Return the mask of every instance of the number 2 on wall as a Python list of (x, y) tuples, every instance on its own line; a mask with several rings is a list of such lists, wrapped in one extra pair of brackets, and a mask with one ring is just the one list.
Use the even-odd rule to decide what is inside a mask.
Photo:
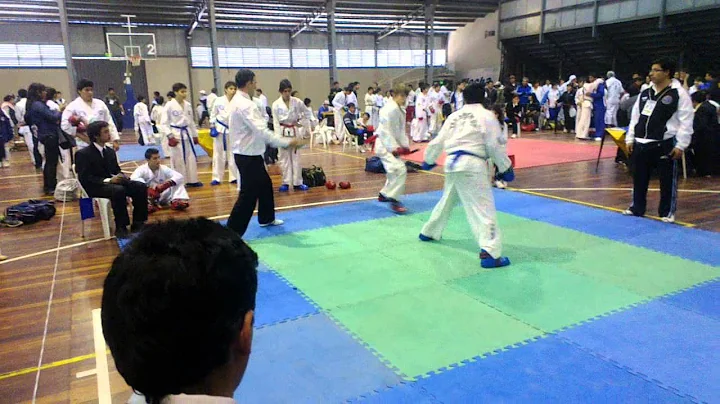
[(155, 46), (154, 44), (148, 44), (147, 47), (147, 54), (151, 56), (155, 56), (156, 55), (156, 51)]

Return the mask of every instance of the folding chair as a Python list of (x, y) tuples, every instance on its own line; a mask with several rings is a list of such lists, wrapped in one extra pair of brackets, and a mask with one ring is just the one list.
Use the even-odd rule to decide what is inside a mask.
[[(112, 237), (110, 229), (110, 217), (112, 212), (110, 199), (104, 198), (92, 198), (93, 202), (93, 205), (97, 205), (101, 220), (104, 238), (106, 241)], [(85, 221), (81, 219), (80, 233), (81, 237), (85, 238)], [(83, 197), (88, 197), (86, 192), (78, 180), (78, 185), (81, 191)], [(73, 163), (72, 168), (73, 175), (77, 178), (76, 168)]]

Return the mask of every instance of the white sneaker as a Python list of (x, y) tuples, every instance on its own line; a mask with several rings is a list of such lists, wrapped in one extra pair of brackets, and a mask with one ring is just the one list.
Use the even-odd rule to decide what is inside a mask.
[(600, 142), (602, 141), (602, 138), (601, 137), (597, 137), (596, 136), (595, 141)]
[(661, 218), (661, 220), (665, 223), (673, 223), (675, 222), (675, 218), (674, 214), (670, 214), (669, 216)]
[(634, 214), (631, 209), (627, 209), (623, 211), (622, 214), (626, 216), (633, 216)]
[(518, 137), (516, 136), (518, 135), (514, 134), (510, 136), (512, 137), (510, 138), (514, 138), (513, 139)]
[(501, 180), (496, 180), (495, 182), (495, 186), (500, 189), (505, 189), (507, 186), (506, 182)]
[(265, 224), (260, 224), (260, 228), (261, 227), (280, 226), (284, 224), (284, 221), (279, 219), (275, 219), (273, 222)]

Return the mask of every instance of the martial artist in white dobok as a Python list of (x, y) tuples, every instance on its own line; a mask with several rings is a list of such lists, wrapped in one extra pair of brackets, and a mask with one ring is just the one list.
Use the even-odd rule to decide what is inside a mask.
[(172, 210), (184, 210), (189, 207), (189, 196), (184, 185), (184, 179), (182, 175), (176, 171), (160, 163), (161, 161), (159, 150), (155, 148), (148, 148), (145, 153), (146, 163), (138, 167), (131, 176), (131, 180), (146, 183), (148, 190), (148, 213), (153, 213), (160, 209), (160, 207), (169, 205)]
[(429, 129), (429, 109), (431, 101), (428, 94), (429, 90), (429, 86), (422, 82), (420, 89), (416, 96), (415, 103), (415, 117), (412, 122), (411, 127), (411, 136), (414, 142), (421, 142), (426, 141), (430, 138)]
[(138, 100), (133, 109), (133, 115), (135, 123), (135, 129), (142, 138), (145, 146), (155, 145), (155, 137), (153, 132), (151, 120), (146, 102), (146, 98), (141, 95), (136, 99)]
[(61, 120), (61, 129), (66, 133), (76, 137), (77, 148), (81, 149), (89, 145), (87, 136), (84, 134), (77, 134), (76, 128), (70, 121), (71, 116), (76, 116), (82, 119), (87, 124), (97, 121), (104, 121), (108, 123), (111, 137), (111, 142), (106, 145), (113, 147), (116, 152), (120, 147), (120, 137), (107, 105), (100, 99), (93, 98), (93, 82), (84, 79), (79, 81), (77, 87), (78, 96), (74, 101), (70, 102), (63, 112)]
[(158, 133), (154, 134), (156, 140), (162, 148), (163, 154), (166, 158), (170, 158), (171, 154), (170, 148), (168, 145), (168, 135), (165, 131), (167, 118), (166, 109), (167, 102), (163, 102), (165, 103), (153, 105), (151, 112), (151, 118), (155, 123)]
[(405, 162), (398, 157), (410, 153), (408, 138), (405, 131), (405, 113), (400, 106), (405, 104), (408, 91), (406, 85), (398, 84), (393, 88), (394, 96), (380, 111), (380, 123), (374, 134), (378, 136), (375, 146), (375, 153), (381, 160), (386, 172), (386, 182), (379, 194), (378, 201), (383, 202), (390, 202), (394, 213), (404, 213), (408, 211), (398, 199), (404, 194), (407, 174)]
[(347, 100), (349, 95), (354, 90), (350, 87), (346, 87), (343, 91), (337, 93), (332, 101), (333, 108), (334, 112), (334, 120), (335, 136), (340, 143), (344, 140), (343, 135), (343, 119), (345, 112), (344, 110), (347, 104)]
[(622, 84), (615, 76), (614, 71), (607, 71), (607, 81), (605, 82), (606, 90), (605, 94), (606, 100), (606, 112), (604, 120), (606, 125), (617, 126), (617, 115), (621, 97), (624, 91)]
[(375, 127), (379, 122), (379, 109), (376, 102), (375, 90), (373, 87), (369, 87), (366, 94), (364, 99), (365, 103), (365, 112), (370, 115), (370, 124)]
[(238, 175), (232, 151), (232, 146), (229, 142), (229, 137), (228, 132), (229, 126), (229, 105), (237, 90), (236, 84), (232, 81), (228, 81), (224, 87), (224, 95), (214, 100), (210, 115), (211, 135), (213, 139), (212, 180), (211, 185), (219, 185), (223, 182), (226, 163), (228, 168), (228, 176), (231, 184), (236, 183)]
[(167, 103), (165, 115), (167, 120), (165, 123), (165, 131), (168, 135), (168, 144), (171, 150), (171, 162), (173, 169), (179, 172), (186, 179), (188, 187), (199, 187), (203, 185), (198, 179), (196, 150), (194, 148), (194, 143), (197, 139), (197, 131), (194, 120), (194, 115), (192, 107), (190, 103), (186, 101), (187, 93), (187, 87), (181, 83), (177, 83), (172, 87), (176, 97)]
[(505, 150), (507, 139), (503, 134), (500, 124), (494, 113), (482, 107), (485, 88), (478, 84), (471, 84), (464, 90), (465, 104), (462, 110), (453, 114), (448, 118), (437, 137), (426, 148), (423, 169), (431, 169), (443, 151), (447, 152), (444, 192), (442, 197), (432, 212), (429, 220), (422, 229), (419, 238), (423, 241), (440, 240), (454, 208), (459, 201), (464, 206), (466, 217), (481, 250), (480, 257), (482, 267), (491, 268), (510, 265), (509, 259), (502, 256), (502, 246), (488, 170), (488, 159), (492, 160), (498, 168), (499, 173), (497, 177), (505, 181), (513, 181), (514, 175), (510, 160)]
[(591, 94), (596, 91), (599, 84), (604, 81), (601, 79), (596, 79), (593, 81), (585, 81), (581, 88), (578, 89), (575, 99), (577, 107), (576, 124), (576, 138), (581, 139), (589, 139), (589, 132), (592, 116), (593, 106)]
[[(299, 124), (302, 119), (307, 122), (312, 120), (312, 113), (308, 117), (307, 109), (301, 100), (291, 96), (292, 90), (292, 85), (289, 80), (285, 79), (279, 83), (279, 91), (282, 95), (272, 105), (273, 124), (275, 136), (278, 137), (303, 139), (304, 128)], [(280, 148), (278, 152), (279, 161), (282, 172), (282, 184), (279, 188), (279, 192), (288, 192), (291, 184), (295, 190), (307, 191), (309, 187), (303, 183), (302, 172), (302, 168), (300, 160), (300, 152), (298, 148)]]

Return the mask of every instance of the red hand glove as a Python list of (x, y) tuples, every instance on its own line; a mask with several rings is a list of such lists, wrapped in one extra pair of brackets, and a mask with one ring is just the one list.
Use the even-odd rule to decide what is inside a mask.
[(157, 190), (156, 188), (147, 188), (147, 191), (148, 199), (153, 200), (155, 200), (159, 198), (160, 194)]
[(419, 122), (420, 121), (423, 121), (425, 119), (422, 117), (418, 117)]
[(193, 140), (193, 144), (197, 145), (199, 144), (199, 140), (198, 137), (194, 137)]
[(432, 111), (430, 112), (434, 114), (435, 113), (435, 109), (432, 107), (429, 108), (430, 111)]
[(445, 102), (446, 101), (443, 100), (439, 101), (439, 105), (443, 105)]
[(172, 137), (171, 137), (169, 138), (168, 139), (168, 145), (171, 147), (176, 147), (179, 143), (179, 142), (176, 138)]
[(79, 133), (85, 133), (87, 132), (87, 128), (84, 122), (82, 121), (81, 121), (77, 124), (76, 128), (76, 132)]
[(160, 194), (171, 187), (175, 185), (175, 182), (171, 180), (170, 180), (156, 186), (155, 189), (158, 193), (159, 194)]
[(410, 154), (410, 149), (405, 147), (399, 147), (393, 151), (392, 154), (396, 157), (398, 157), (400, 155), (405, 155)]

